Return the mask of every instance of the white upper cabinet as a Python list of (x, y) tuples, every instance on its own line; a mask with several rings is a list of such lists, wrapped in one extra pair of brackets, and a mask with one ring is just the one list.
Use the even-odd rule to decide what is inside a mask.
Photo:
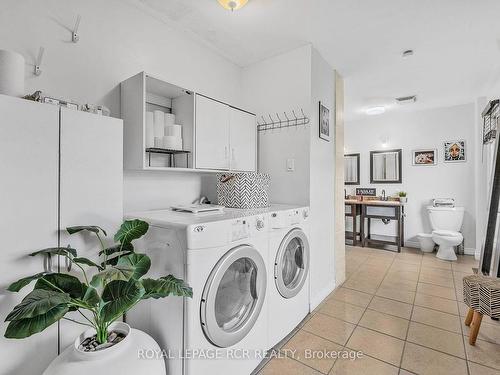
[(234, 171), (256, 171), (256, 120), (254, 115), (244, 111), (233, 108), (230, 108), (230, 169)]
[(196, 95), (196, 114), (195, 118), (196, 130), (196, 149), (195, 153), (196, 157), (196, 168), (205, 169), (216, 169), (225, 170), (229, 169), (229, 139), (230, 111), (227, 105), (200, 95)]
[(256, 124), (254, 115), (201, 95), (196, 95), (196, 117), (195, 121), (196, 137), (196, 168), (203, 169), (229, 170), (236, 171), (256, 171)]
[[(239, 171), (255, 171), (257, 148), (255, 115), (238, 109), (230, 105), (169, 83), (146, 73), (142, 72), (121, 83), (121, 107), (124, 124), (124, 169), (141, 170), (153, 170), (198, 172), (214, 172), (230, 170)], [(175, 125), (180, 125), (181, 131), (181, 148), (167, 149), (169, 138), (162, 141), (156, 137), (156, 127), (154, 139), (147, 134), (153, 120), (156, 125), (156, 115), (152, 121), (151, 112), (156, 112), (175, 115)], [(169, 133), (164, 137), (172, 137)]]

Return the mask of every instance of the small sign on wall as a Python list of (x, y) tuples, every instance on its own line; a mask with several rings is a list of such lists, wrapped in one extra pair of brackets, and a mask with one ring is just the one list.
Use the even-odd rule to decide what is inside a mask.
[(357, 196), (361, 195), (366, 196), (376, 196), (376, 188), (356, 188), (356, 194)]

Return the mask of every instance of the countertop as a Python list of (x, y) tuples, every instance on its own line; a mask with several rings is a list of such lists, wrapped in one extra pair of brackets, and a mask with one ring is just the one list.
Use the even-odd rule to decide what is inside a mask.
[(357, 204), (361, 205), (380, 206), (396, 206), (394, 207), (400, 206), (404, 206), (404, 203), (402, 203), (398, 201), (390, 201), (370, 200), (363, 200), (363, 201), (352, 199), (346, 199), (344, 204)]

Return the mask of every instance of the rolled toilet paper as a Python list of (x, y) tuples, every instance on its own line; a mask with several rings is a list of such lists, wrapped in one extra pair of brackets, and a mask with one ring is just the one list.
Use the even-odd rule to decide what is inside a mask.
[(155, 141), (154, 143), (155, 138), (154, 129), (154, 116), (153, 112), (146, 112), (146, 148), (150, 148), (155, 147)]
[(170, 136), (164, 136), (163, 139), (163, 148), (173, 150), (182, 150), (182, 139), (178, 137)]
[(154, 137), (154, 147), (157, 148), (164, 148), (163, 139), (163, 137)]
[(173, 125), (167, 125), (165, 128), (165, 135), (168, 136), (172, 136), (180, 138), (182, 138), (182, 126), (180, 125), (175, 125), (177, 124)]
[(3, 94), (12, 96), (21, 97), (25, 95), (24, 88), (25, 60), (23, 56), (16, 52), (5, 50), (0, 50), (0, 94)]
[(164, 122), (165, 126), (174, 125), (175, 123), (175, 115), (170, 113), (165, 113), (164, 116)]
[(163, 112), (159, 110), (155, 110), (154, 113), (154, 137), (162, 138), (165, 134), (164, 133), (164, 112)]

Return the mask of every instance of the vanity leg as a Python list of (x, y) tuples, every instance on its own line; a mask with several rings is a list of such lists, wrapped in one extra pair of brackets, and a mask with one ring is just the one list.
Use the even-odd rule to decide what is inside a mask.
[(361, 207), (360, 214), (360, 236), (361, 246), (364, 247), (365, 247), (365, 234), (364, 227), (365, 223), (364, 214), (364, 209), (365, 208)]
[[(356, 228), (357, 224), (357, 219), (356, 210), (355, 212), (354, 210), (353, 221), (353, 229), (352, 234), (353, 242), (353, 246), (356, 246), (357, 240), (357, 232)], [(354, 209), (355, 210), (355, 206)]]

